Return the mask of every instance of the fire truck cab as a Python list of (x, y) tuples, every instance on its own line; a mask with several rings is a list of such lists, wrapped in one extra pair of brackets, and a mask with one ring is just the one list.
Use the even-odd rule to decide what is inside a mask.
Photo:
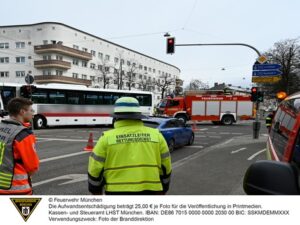
[(219, 124), (230, 125), (238, 120), (248, 120), (253, 118), (253, 103), (248, 95), (231, 95), (217, 94), (199, 93), (201, 94), (193, 93), (189, 93), (184, 96), (172, 98), (163, 99), (158, 106), (157, 110), (158, 114), (166, 116), (170, 116), (183, 119), (185, 121), (191, 120), (198, 121), (211, 121), (215, 124)]

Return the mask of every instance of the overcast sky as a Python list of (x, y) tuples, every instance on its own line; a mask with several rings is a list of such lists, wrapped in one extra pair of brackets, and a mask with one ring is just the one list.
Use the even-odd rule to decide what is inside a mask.
[(176, 37), (176, 44), (193, 43), (232, 43), (236, 42), (250, 44), (262, 52), (272, 47), (275, 42), (290, 38), (296, 38), (300, 36), (300, 28), (298, 24), (300, 20), (300, 0), (294, 0), (204, 0), (100, 0), (10, 0), (1, 3), (0, 25), (12, 25), (43, 22), (47, 21), (60, 22), (74, 27), (172, 64), (181, 69), (181, 77), (186, 83), (193, 78), (199, 79), (211, 85), (215, 82), (224, 82), (239, 86), (247, 87), (251, 85), (252, 66), (257, 56), (254, 51), (245, 47), (235, 46), (203, 47), (177, 47), (174, 55), (167, 55), (163, 33), (167, 32)]

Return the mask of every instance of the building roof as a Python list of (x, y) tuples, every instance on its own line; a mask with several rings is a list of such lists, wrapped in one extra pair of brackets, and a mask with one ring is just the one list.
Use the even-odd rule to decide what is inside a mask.
[(99, 37), (89, 33), (73, 27), (59, 22), (39, 22), (41, 23), (28, 24), (14, 25), (0, 26), (0, 30), (2, 28), (6, 28), (23, 27), (27, 27), (41, 25), (53, 24), (58, 25), (64, 26), (66, 27), (77, 31), (101, 40), (114, 45), (141, 55), (149, 58), (160, 62), (173, 67), (179, 70), (180, 73), (182, 71), (177, 67), (171, 64), (167, 63), (155, 58), (144, 54), (134, 50), (128, 48), (115, 43)]

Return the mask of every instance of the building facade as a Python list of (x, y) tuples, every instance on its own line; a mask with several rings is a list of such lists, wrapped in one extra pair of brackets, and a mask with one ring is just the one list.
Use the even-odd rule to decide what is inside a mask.
[(25, 83), (25, 75), (29, 74), (33, 75), (37, 84), (52, 83), (61, 83), (78, 84), (95, 87), (104, 88), (112, 88), (130, 90), (132, 89), (139, 90), (151, 91), (155, 93), (155, 97), (158, 101), (160, 97), (160, 88), (158, 84), (167, 79), (174, 80), (174, 84), (168, 88), (168, 92), (173, 92), (175, 88), (176, 80), (180, 75), (180, 69), (175, 66), (146, 55), (111, 42), (80, 30), (61, 23), (51, 22), (33, 24), (9, 26), (0, 26), (0, 82), (8, 82)]

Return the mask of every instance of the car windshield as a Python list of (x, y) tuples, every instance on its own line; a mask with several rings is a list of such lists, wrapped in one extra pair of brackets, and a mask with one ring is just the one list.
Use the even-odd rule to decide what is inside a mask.
[(167, 101), (165, 100), (163, 100), (163, 102), (162, 100), (158, 106), (158, 108), (165, 108), (166, 106)]
[(159, 123), (158, 122), (150, 121), (143, 121), (144, 125), (145, 126), (153, 128), (157, 128), (159, 125)]

